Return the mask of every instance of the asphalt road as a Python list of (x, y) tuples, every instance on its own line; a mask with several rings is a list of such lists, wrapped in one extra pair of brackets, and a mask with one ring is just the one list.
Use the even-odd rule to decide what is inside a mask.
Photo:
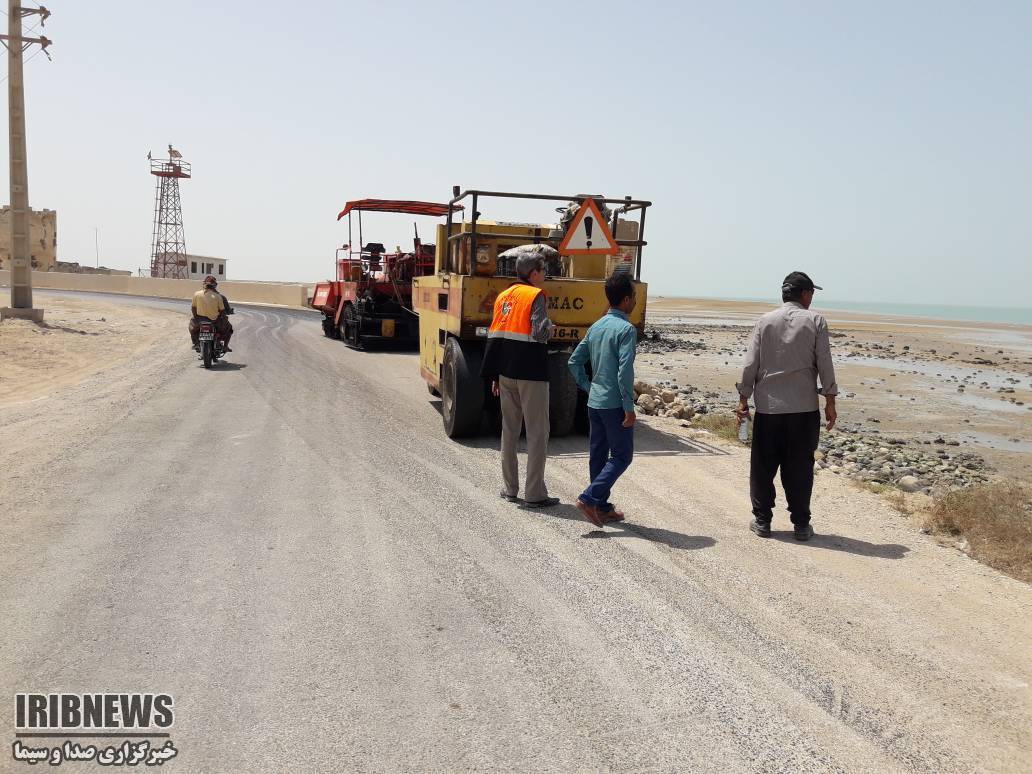
[[(735, 772), (1032, 771), (1032, 591), (921, 535), (877, 498), (824, 475), (818, 477), (813, 542), (794, 543), (782, 511), (774, 540), (762, 541), (747, 531), (746, 455), (642, 425), (635, 464), (619, 485), (614, 500), (629, 513), (626, 527), (596, 531), (570, 506), (586, 476), (586, 440), (554, 440), (547, 480), (564, 505), (550, 511), (525, 511), (500, 500), (497, 440), (449, 441), (411, 353), (358, 353), (322, 336), (316, 316), (302, 312), (238, 307), (233, 355), (205, 372), (182, 335), (61, 395), (0, 412), (0, 502), (0, 726), (14, 742), (14, 692), (154, 691), (175, 696), (173, 772), (653, 770)], [(182, 309), (177, 302), (122, 299), (126, 303)], [(0, 770), (25, 770), (7, 750)]]

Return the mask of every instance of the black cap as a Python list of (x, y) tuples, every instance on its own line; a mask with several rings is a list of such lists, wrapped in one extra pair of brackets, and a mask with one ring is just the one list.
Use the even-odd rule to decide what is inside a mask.
[(795, 271), (786, 276), (783, 282), (782, 290), (785, 291), (796, 289), (801, 290), (822, 290), (821, 286), (816, 286), (808, 275), (802, 272)]

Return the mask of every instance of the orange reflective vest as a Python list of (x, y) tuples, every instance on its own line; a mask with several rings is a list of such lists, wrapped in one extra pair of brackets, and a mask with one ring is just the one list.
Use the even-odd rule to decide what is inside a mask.
[(532, 342), (531, 316), (533, 303), (543, 290), (527, 284), (517, 283), (499, 293), (495, 300), (493, 318), (488, 334), (488, 338), (502, 338), (520, 341)]
[(480, 375), (493, 380), (502, 375), (515, 380), (549, 381), (547, 344), (535, 341), (532, 337), (532, 308), (535, 302), (545, 291), (525, 283), (516, 283), (500, 293), (494, 302), (494, 314), (489, 330)]

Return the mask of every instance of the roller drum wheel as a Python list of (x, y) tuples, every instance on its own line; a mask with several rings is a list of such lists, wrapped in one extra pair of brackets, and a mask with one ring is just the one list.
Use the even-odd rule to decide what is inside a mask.
[(567, 365), (571, 353), (567, 351), (550, 353), (548, 361), (549, 373), (549, 413), (551, 437), (562, 437), (568, 435), (573, 430), (577, 414), (578, 387)]
[(483, 352), (478, 348), (462, 342), (455, 338), (449, 338), (445, 347), (440, 385), (442, 417), (446, 434), (451, 438), (463, 438), (475, 435), (480, 428), (484, 404), (484, 381), (479, 374)]

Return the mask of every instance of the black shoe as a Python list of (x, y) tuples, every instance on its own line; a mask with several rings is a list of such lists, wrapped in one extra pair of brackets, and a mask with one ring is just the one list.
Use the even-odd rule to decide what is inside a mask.
[(193, 346), (192, 344), (192, 349), (196, 352), (200, 352), (200, 345), (198, 344), (194, 344)]
[(754, 518), (749, 525), (750, 530), (760, 537), (766, 538), (771, 536), (771, 527), (769, 522), (764, 522)]
[(500, 492), (500, 497), (505, 500), (511, 503), (515, 503), (520, 502), (520, 498), (516, 495), (508, 495), (504, 490)]
[(794, 538), (799, 541), (807, 541), (815, 534), (811, 526), (808, 524), (803, 526), (798, 526), (794, 528)]
[(525, 501), (524, 506), (530, 508), (542, 508), (555, 506), (561, 501), (556, 497), (547, 497), (538, 501)]

